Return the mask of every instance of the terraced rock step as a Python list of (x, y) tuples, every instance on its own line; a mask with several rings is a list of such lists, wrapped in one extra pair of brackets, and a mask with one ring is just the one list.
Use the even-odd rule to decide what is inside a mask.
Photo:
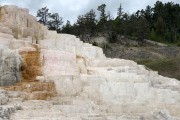
[(19, 83), (13, 86), (9, 86), (4, 88), (7, 92), (8, 90), (8, 97), (11, 98), (23, 98), (23, 100), (45, 100), (52, 97), (56, 95), (56, 91), (55, 84), (52, 82), (40, 82), (36, 81), (38, 82), (25, 82)]
[(21, 110), (22, 109), (21, 106), (17, 105), (3, 105), (5, 106), (0, 106), (0, 120), (9, 120), (10, 119), (10, 115), (18, 110)]
[[(36, 120), (43, 119), (43, 117), (48, 120), (53, 119), (62, 120), (60, 119), (71, 120), (123, 120), (143, 120), (141, 119), (148, 120), (159, 120), (170, 119), (175, 120), (180, 117), (178, 113), (179, 109), (175, 104), (173, 105), (168, 105), (167, 103), (166, 107), (162, 107), (165, 105), (164, 104), (160, 104), (159, 103), (158, 108), (154, 105), (132, 104), (112, 105), (107, 106), (101, 105), (97, 105), (91, 101), (85, 100), (81, 98), (57, 98), (50, 101), (27, 101), (27, 103), (23, 103), (22, 106), (23, 110), (18, 111), (11, 116), (11, 119), (16, 120), (14, 119), (27, 120)], [(166, 110), (164, 109), (169, 109), (173, 110), (170, 113)], [(171, 117), (171, 115), (176, 116), (178, 117)]]

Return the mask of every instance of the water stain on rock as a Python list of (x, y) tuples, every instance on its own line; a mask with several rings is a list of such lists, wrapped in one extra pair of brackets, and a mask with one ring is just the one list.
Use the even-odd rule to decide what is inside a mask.
[(36, 45), (34, 50), (34, 48), (30, 50), (26, 49), (19, 51), (20, 56), (21, 54), (22, 62), (23, 62), (20, 69), (21, 73), (21, 82), (17, 83), (17, 84), (12, 86), (4, 87), (5, 90), (10, 91), (20, 91), (21, 93), (21, 98), (23, 98), (25, 100), (45, 100), (52, 97), (56, 96), (56, 89), (55, 85), (53, 81), (46, 82), (46, 81), (44, 82), (36, 80), (37, 75), (38, 76), (42, 76), (42, 69), (41, 71), (42, 66), (42, 62), (40, 58), (40, 51)]
[(37, 76), (41, 76), (42, 74), (41, 68), (42, 64), (41, 66), (40, 56), (40, 52), (36, 47), (36, 51), (21, 51), (20, 54), (22, 58), (23, 62), (22, 66), (21, 67), (21, 74), (22, 82), (35, 81), (35, 80)]

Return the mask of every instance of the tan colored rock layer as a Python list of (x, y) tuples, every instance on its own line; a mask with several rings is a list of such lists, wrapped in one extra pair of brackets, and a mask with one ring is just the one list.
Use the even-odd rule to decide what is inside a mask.
[(4, 88), (5, 90), (10, 91), (21, 91), (20, 96), (22, 98), (25, 100), (45, 100), (52, 97), (56, 96), (56, 91), (55, 84), (52, 82), (40, 82), (36, 81), (38, 82), (25, 82), (19, 83), (13, 86), (9, 86)]
[(39, 51), (35, 49), (35, 51), (20, 51), (19, 55), (20, 54), (21, 55), (23, 62), (23, 63), (21, 67), (21, 73), (22, 81), (33, 81), (37, 78), (35, 77), (42, 75), (41, 64), (40, 57), (40, 53)]

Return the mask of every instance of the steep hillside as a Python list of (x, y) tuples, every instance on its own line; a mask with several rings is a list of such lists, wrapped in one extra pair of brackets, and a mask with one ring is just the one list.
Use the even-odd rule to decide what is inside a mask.
[(172, 46), (162, 46), (145, 44), (142, 46), (132, 44), (131, 41), (130, 41), (125, 44), (113, 44), (109, 43), (107, 48), (105, 49), (104, 50), (104, 54), (105, 53), (107, 57), (116, 58), (127, 59), (136, 61), (139, 64), (145, 65), (149, 68), (153, 70), (158, 71), (161, 75), (169, 77), (179, 79), (180, 81), (180, 75), (179, 77), (180, 71), (179, 67), (180, 65), (180, 60), (179, 62), (180, 56), (180, 47)]

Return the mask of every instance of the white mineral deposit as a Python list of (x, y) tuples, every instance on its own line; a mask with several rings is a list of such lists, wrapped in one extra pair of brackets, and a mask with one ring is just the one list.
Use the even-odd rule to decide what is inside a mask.
[(0, 87), (0, 120), (85, 120), (180, 120), (180, 82), (176, 79), (160, 76), (157, 72), (148, 70), (143, 66), (129, 60), (106, 58), (101, 48), (93, 46), (87, 43), (83, 43), (80, 39), (75, 36), (66, 34), (57, 34), (56, 32), (48, 30), (45, 26), (37, 22), (36, 18), (29, 14), (29, 10), (15, 6), (0, 6)]

